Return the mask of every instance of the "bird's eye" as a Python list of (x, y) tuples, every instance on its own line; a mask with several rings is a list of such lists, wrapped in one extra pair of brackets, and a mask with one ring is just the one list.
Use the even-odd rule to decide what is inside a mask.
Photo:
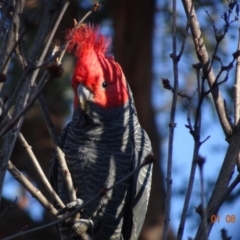
[(107, 82), (104, 81), (102, 84), (102, 87), (105, 88), (107, 87)]

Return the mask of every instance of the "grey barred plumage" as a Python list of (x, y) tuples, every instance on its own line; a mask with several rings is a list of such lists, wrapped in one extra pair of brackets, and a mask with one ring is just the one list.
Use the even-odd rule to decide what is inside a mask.
[[(151, 153), (151, 145), (148, 136), (139, 124), (136, 112), (133, 103), (127, 103), (126, 106), (118, 109), (110, 109), (107, 115), (105, 111), (102, 117), (94, 118), (90, 118), (82, 113), (79, 109), (75, 110), (72, 121), (66, 126), (60, 139), (60, 145), (64, 151), (67, 163), (72, 176), (74, 185), (77, 191), (77, 197), (84, 201), (88, 200), (99, 192), (104, 186), (108, 187), (120, 180), (141, 164), (145, 157)], [(147, 206), (149, 197), (151, 178), (151, 165), (142, 168), (134, 177), (123, 183), (118, 187), (107, 193), (102, 199), (98, 200), (86, 207), (81, 214), (81, 218), (86, 219), (92, 219), (94, 223), (94, 239), (107, 239), (111, 240), (128, 239), (137, 239), (142, 226)], [(61, 171), (58, 166), (56, 156), (52, 161), (51, 173), (53, 180), (53, 184), (64, 204), (69, 202), (68, 193), (63, 179)], [(101, 110), (94, 106), (92, 106), (91, 114), (101, 114)]]
[[(146, 133), (139, 124), (132, 94), (121, 68), (113, 59), (106, 56), (105, 52), (109, 42), (101, 35), (97, 29), (84, 25), (69, 32), (70, 40), (68, 45), (70, 49), (77, 49), (76, 54), (78, 58), (72, 79), (72, 85), (74, 93), (74, 112), (72, 120), (65, 128), (60, 137), (60, 146), (65, 154), (67, 164), (72, 177), (77, 197), (86, 202), (96, 195), (104, 187), (109, 187), (122, 179), (143, 163), (144, 159), (152, 152), (150, 141)], [(81, 219), (93, 221), (93, 231), (90, 235), (96, 240), (137, 240), (141, 230), (147, 208), (151, 183), (152, 163), (142, 168), (126, 181), (109, 191), (105, 195), (86, 206), (81, 213)], [(65, 204), (70, 201), (63, 177), (55, 155), (51, 164), (51, 178), (55, 189)], [(71, 223), (60, 225), (61, 240), (71, 240)]]

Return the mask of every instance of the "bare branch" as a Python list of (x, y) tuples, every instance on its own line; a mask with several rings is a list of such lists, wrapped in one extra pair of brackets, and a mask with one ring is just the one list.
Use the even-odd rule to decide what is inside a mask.
[[(194, 10), (190, 14), (190, 10), (194, 2), (190, 0), (182, 0), (187, 16), (192, 15), (190, 26), (197, 55), (201, 64), (203, 67), (203, 71), (208, 81), (209, 87), (212, 88), (211, 92), (215, 105), (220, 122), (228, 142), (229, 140), (229, 145), (224, 161), (211, 197), (208, 204), (207, 209), (215, 209), (213, 214), (217, 214), (220, 207), (215, 208), (217, 203), (224, 193), (228, 187), (229, 182), (232, 176), (232, 174), (239, 152), (239, 147), (240, 133), (239, 126), (232, 131), (231, 125), (225, 111), (223, 98), (222, 97), (212, 69), (211, 68), (210, 60), (204, 43), (196, 14)], [(199, 240), (204, 238), (204, 233), (205, 225), (203, 221), (202, 221), (197, 233), (195, 240)], [(207, 231), (208, 235), (213, 224), (209, 223)], [(222, 70), (228, 70), (226, 67)], [(227, 66), (227, 67), (231, 67), (231, 65)]]
[(37, 172), (41, 179), (41, 180), (44, 184), (46, 188), (53, 198), (58, 204), (62, 209), (63, 207), (64, 209), (65, 205), (54, 190), (46, 177), (38, 161), (35, 156), (35, 155), (32, 150), (31, 146), (29, 146), (26, 140), (22, 134), (20, 132), (19, 134), (19, 139), (22, 144), (25, 148), (27, 153), (31, 160)]
[[(72, 178), (65, 159), (65, 155), (61, 149), (58, 145), (58, 141), (55, 130), (54, 125), (51, 119), (47, 106), (43, 97), (44, 96), (40, 96), (39, 101), (45, 121), (47, 125), (52, 141), (53, 141), (56, 154), (59, 161), (59, 165), (61, 166), (62, 172), (66, 185), (69, 195), (70, 201), (73, 201), (77, 199), (76, 197), (76, 193), (74, 188)], [(91, 13), (96, 11), (99, 9), (100, 5), (97, 3), (95, 3), (92, 9), (86, 14), (84, 16), (78, 23), (75, 27), (75, 28), (79, 27), (82, 23)], [(66, 43), (63, 47), (63, 51), (62, 51), (60, 56), (57, 60), (57, 64), (59, 65), (64, 55), (66, 50), (67, 45)], [(54, 54), (51, 55), (55, 56)]]
[[(162, 78), (162, 83), (164, 88), (173, 92), (174, 92), (174, 89), (171, 85), (169, 80), (165, 78)], [(191, 101), (191, 97), (184, 93), (185, 92), (179, 91), (178, 90), (177, 95), (183, 98), (185, 98), (189, 101)]]
[(194, 126), (193, 127), (191, 121), (190, 117), (190, 113), (188, 111), (188, 118), (187, 116), (188, 125), (185, 127), (189, 128), (189, 129), (194, 141), (194, 148), (193, 152), (192, 163), (189, 177), (187, 189), (184, 202), (182, 213), (179, 226), (178, 229), (177, 236), (177, 240), (181, 240), (183, 236), (186, 219), (193, 188), (195, 177), (197, 162), (197, 161), (199, 157), (199, 151), (201, 144), (200, 140), (201, 118), (201, 109), (203, 101), (204, 96), (203, 91), (204, 93), (203, 83), (204, 85), (203, 81), (201, 86), (200, 75), (200, 68), (195, 66), (196, 71), (197, 75), (197, 87), (198, 99), (198, 103), (195, 116)]
[(174, 81), (174, 85), (172, 103), (170, 117), (169, 129), (168, 150), (167, 171), (166, 183), (166, 188), (165, 209), (165, 216), (163, 232), (162, 239), (166, 240), (168, 235), (168, 230), (170, 219), (171, 204), (172, 186), (172, 164), (174, 140), (174, 129), (176, 125), (175, 122), (175, 118), (177, 102), (178, 88), (178, 64), (179, 60), (177, 57), (176, 31), (176, 0), (173, 0), (173, 13), (172, 34), (172, 44), (173, 52), (171, 55), (173, 63)]
[(2, 218), (8, 211), (9, 210), (15, 207), (16, 203), (18, 199), (17, 196), (14, 201), (10, 202), (6, 207), (0, 214), (0, 218)]
[(35, 228), (26, 231), (22, 231), (11, 236), (6, 238), (0, 240), (9, 240), (24, 236), (29, 234), (33, 232), (36, 232), (40, 230), (46, 229), (46, 228), (54, 226), (66, 220), (75, 215), (87, 206), (97, 199), (100, 198), (105, 195), (109, 191), (123, 183), (130, 178), (136, 173), (143, 167), (149, 164), (152, 164), (155, 160), (155, 159), (152, 155), (148, 155), (142, 163), (126, 176), (122, 179), (117, 182), (111, 186), (107, 188), (106, 187), (99, 191), (100, 192), (91, 198), (91, 199), (84, 203), (73, 211), (67, 214), (62, 216), (59, 220), (54, 221), (48, 224)]
[(37, 199), (40, 204), (49, 212), (55, 216), (57, 213), (58, 212), (54, 207), (44, 196), (40, 191), (40, 190), (35, 187), (18, 169), (14, 166), (10, 160), (9, 159), (7, 166), (8, 171), (10, 172), (17, 181), (21, 183), (21, 184), (28, 192), (32, 194), (33, 197)]
[[(20, 132), (19, 135), (19, 139), (23, 146), (26, 150), (27, 153), (35, 168), (40, 177), (46, 188), (53, 198), (59, 205), (60, 207), (64, 208), (65, 206), (61, 199), (59, 197), (53, 189), (51, 185), (45, 175), (40, 165), (39, 164), (38, 160), (37, 160), (35, 155), (32, 150), (31, 146), (29, 146), (26, 140), (22, 134)], [(9, 113), (8, 115), (8, 119), (11, 119), (11, 115)], [(0, 99), (0, 105), (2, 108), (3, 104)]]
[[(59, 19), (59, 15), (64, 15), (60, 12), (64, 9), (66, 10), (65, 6), (69, 4), (69, 1), (62, 1), (64, 0), (56, 2), (54, 1), (47, 1), (45, 5), (45, 9), (41, 24), (35, 41), (30, 59), (30, 61), (33, 65), (37, 60), (42, 61), (46, 55), (42, 54), (38, 60), (39, 55), (42, 51), (41, 47), (49, 31), (56, 23), (56, 19)], [(4, 141), (3, 148), (0, 159), (0, 199), (2, 194), (3, 181), (5, 176), (7, 163), (10, 158), (13, 148), (21, 126), (22, 125), (23, 117), (20, 117), (16, 124), (13, 125), (17, 128), (11, 134), (7, 134), (6, 138)], [(23, 72), (26, 77), (23, 84), (20, 89), (16, 102), (13, 115), (13, 120), (16, 116), (16, 115), (24, 109), (32, 93), (31, 88), (34, 84), (36, 80), (37, 75), (39, 71), (38, 70), (32, 71), (28, 68)], [(63, 8), (59, 7), (62, 2)], [(58, 27), (54, 27), (55, 30)], [(53, 30), (51, 36), (53, 36)], [(51, 10), (55, 9), (55, 11)], [(61, 21), (57, 21), (58, 23)]]
[[(237, 57), (236, 68), (235, 85), (234, 84), (235, 90), (234, 107), (234, 123), (236, 126), (239, 121), (240, 117), (240, 56)], [(240, 51), (240, 29), (239, 29), (238, 46), (238, 51)]]
[[(195, 49), (199, 60), (202, 65), (203, 66), (204, 66), (203, 70), (206, 75), (210, 89), (214, 85), (215, 79), (215, 77), (212, 69), (209, 69), (210, 59), (203, 40), (201, 31), (197, 17), (193, 5), (193, 1), (191, 0), (182, 0), (185, 11), (187, 16), (190, 20), (190, 27), (192, 35), (193, 40), (195, 45)], [(220, 91), (218, 87), (218, 86), (214, 87), (211, 92), (220, 122), (226, 137), (230, 136), (232, 132), (232, 129), (226, 115), (225, 115), (223, 99)]]
[(19, 119), (24, 116), (25, 113), (31, 108), (33, 104), (37, 99), (40, 95), (48, 82), (52, 80), (52, 76), (49, 75), (47, 79), (41, 87), (42, 88), (38, 89), (27, 104), (25, 108), (24, 108), (13, 117), (10, 122), (7, 123), (2, 129), (0, 133), (0, 139), (4, 135), (11, 129), (15, 126)]
[(226, 229), (222, 228), (224, 229), (221, 229), (221, 234), (222, 240), (231, 240), (232, 238), (233, 237), (229, 237)]
[(9, 12), (6, 13), (6, 18), (2, 20), (10, 23), (10, 25), (7, 30), (6, 28), (4, 36), (5, 40), (1, 42), (1, 54), (0, 58), (1, 68), (1, 73), (2, 73), (6, 74), (10, 60), (11, 57), (13, 52), (12, 50), (14, 45), (17, 40), (18, 42), (18, 35), (20, 27), (21, 19), (22, 14), (25, 2), (25, 0), (21, 0), (16, 2), (12, 1), (8, 1), (8, 4), (4, 4), (7, 6)]
[(201, 204), (202, 210), (201, 208), (203, 222), (204, 226), (203, 235), (203, 240), (207, 240), (208, 239), (207, 224), (207, 215), (205, 202), (205, 198), (204, 181), (203, 172), (203, 168), (205, 161), (204, 157), (198, 156), (197, 163), (199, 167), (200, 173), (201, 192)]
[[(100, 4), (97, 2), (95, 2), (91, 10), (86, 13), (80, 21), (76, 24), (75, 29), (77, 29), (84, 21), (87, 17), (91, 15), (91, 13), (98, 11), (100, 7)], [(59, 63), (61, 63), (63, 57), (66, 51), (68, 45), (68, 41), (62, 48), (62, 49), (59, 59)], [(71, 38), (70, 36), (69, 39)], [(72, 33), (73, 35), (73, 32)]]
[(183, 37), (182, 42), (181, 48), (179, 53), (177, 57), (178, 59), (179, 61), (184, 51), (187, 37), (188, 36), (188, 32), (190, 25), (190, 18), (188, 18), (187, 21)]
[(220, 199), (219, 198), (217, 202), (216, 200), (216, 204), (214, 208), (210, 213), (209, 211), (209, 216), (207, 217), (209, 217), (214, 214), (214, 213), (218, 211), (224, 202), (227, 198), (240, 182), (240, 175), (238, 174), (234, 180), (227, 189), (222, 195)]
[(240, 153), (239, 153), (236, 164), (237, 165), (237, 169), (240, 174)]
[(185, 197), (182, 213), (180, 223), (178, 229), (177, 236), (177, 240), (181, 240), (183, 235), (185, 224), (187, 216), (188, 209), (193, 187), (194, 182), (197, 163), (196, 158), (197, 160), (200, 146), (195, 141), (193, 155), (192, 159), (192, 163), (190, 173), (189, 180)]
[(28, 27), (25, 27), (22, 31), (18, 38), (14, 43), (14, 44), (10, 50), (8, 55), (7, 55), (5, 60), (2, 65), (0, 69), (0, 74), (5, 69), (6, 65), (10, 58), (12, 54), (20, 43), (24, 36), (27, 32), (27, 31), (31, 30), (31, 28), (36, 26), (37, 25), (33, 24), (35, 16), (36, 16), (40, 9), (37, 9), (30, 18), (29, 20)]
[[(238, 158), (239, 154), (240, 146), (239, 147), (240, 137), (240, 130), (236, 129), (232, 137), (223, 162), (220, 172), (209, 201), (207, 207), (207, 209), (211, 209), (211, 215), (216, 215), (218, 212), (223, 202), (222, 201), (220, 205), (219, 203), (219, 199), (223, 199), (223, 197), (228, 189), (228, 185), (232, 177), (232, 174)], [(201, 222), (195, 238), (195, 240), (201, 240), (203, 237), (203, 232), (204, 226), (203, 222)], [(207, 230), (209, 235), (209, 233), (212, 227), (212, 223), (208, 223), (208, 228)]]
[(73, 184), (70, 171), (69, 170), (65, 159), (65, 155), (59, 146), (57, 137), (56, 136), (54, 125), (52, 121), (43, 96), (40, 96), (39, 101), (43, 114), (44, 118), (48, 128), (48, 130), (52, 139), (58, 160), (59, 160), (59, 164), (61, 168), (64, 180), (65, 180), (69, 195), (70, 201), (73, 201), (77, 199), (76, 197), (76, 193)]

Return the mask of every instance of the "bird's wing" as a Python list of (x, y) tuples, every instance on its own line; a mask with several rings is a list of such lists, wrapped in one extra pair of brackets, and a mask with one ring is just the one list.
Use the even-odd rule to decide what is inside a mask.
[[(150, 192), (151, 185), (152, 171), (152, 164), (148, 164), (140, 169), (133, 177), (132, 182), (130, 193), (127, 197), (126, 202), (130, 201), (129, 202), (128, 207), (132, 211), (127, 211), (127, 220), (125, 220), (124, 229), (125, 234), (124, 239), (131, 240), (137, 240), (141, 231), (147, 209)], [(151, 143), (147, 134), (143, 129), (139, 126), (134, 136), (134, 145), (135, 147), (133, 161), (133, 170), (140, 165), (148, 155), (152, 153)]]

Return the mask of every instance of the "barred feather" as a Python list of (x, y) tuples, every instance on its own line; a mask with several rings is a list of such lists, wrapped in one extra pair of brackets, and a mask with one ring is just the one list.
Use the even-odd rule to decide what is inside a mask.
[[(75, 96), (74, 103), (75, 108), (72, 120), (67, 126), (60, 138), (60, 145), (65, 155), (68, 167), (71, 173), (78, 198), (86, 202), (94, 196), (105, 186), (109, 187), (123, 178), (140, 165), (148, 155), (152, 153), (151, 144), (146, 132), (140, 127), (131, 91), (119, 64), (105, 56), (110, 40), (101, 35), (98, 28), (94, 28), (88, 25), (84, 25), (75, 30), (68, 31), (67, 36), (69, 41), (68, 50), (74, 51), (78, 59), (72, 78), (72, 85)], [(110, 191), (106, 195), (86, 206), (81, 214), (81, 218), (94, 221), (93, 240), (137, 240), (140, 233), (146, 212), (150, 192), (152, 165), (144, 167), (127, 181)], [(55, 155), (51, 165), (51, 173), (53, 185), (64, 203), (69, 203), (69, 198), (65, 183)], [(86, 107), (79, 104), (78, 87), (80, 83), (93, 97), (86, 99)], [(63, 239), (68, 239), (71, 232), (71, 226), (62, 224), (59, 228)]]

